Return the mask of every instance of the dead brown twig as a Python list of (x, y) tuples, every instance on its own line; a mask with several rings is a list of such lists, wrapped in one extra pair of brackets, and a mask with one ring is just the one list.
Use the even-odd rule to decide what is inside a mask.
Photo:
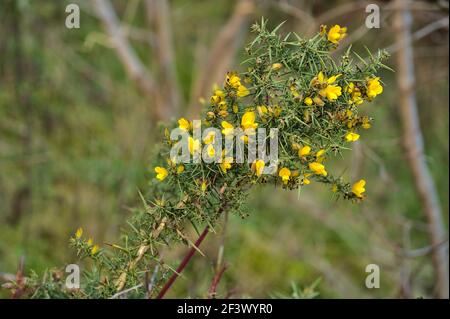
[(406, 0), (396, 0), (397, 10), (395, 16), (395, 25), (397, 41), (399, 49), (397, 55), (397, 73), (398, 97), (400, 116), (403, 126), (403, 140), (407, 158), (413, 178), (415, 187), (424, 211), (428, 224), (428, 232), (433, 250), (432, 256), (435, 273), (435, 281), (436, 293), (439, 298), (449, 298), (448, 258), (444, 246), (439, 245), (445, 238), (444, 224), (440, 205), (436, 188), (425, 159), (424, 150), (424, 143), (419, 121), (416, 98), (414, 92), (415, 78), (411, 29), (412, 17), (409, 7), (410, 3)]

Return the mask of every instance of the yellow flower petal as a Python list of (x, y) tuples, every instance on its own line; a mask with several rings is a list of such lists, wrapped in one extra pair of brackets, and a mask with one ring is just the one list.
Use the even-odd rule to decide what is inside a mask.
[(161, 181), (162, 181), (168, 176), (168, 172), (165, 168), (157, 166), (154, 170), (157, 173), (156, 178)]
[(317, 162), (313, 162), (309, 164), (309, 168), (316, 174), (319, 175), (327, 176), (327, 171), (325, 170), (325, 166), (322, 164)]
[(363, 196), (364, 191), (365, 193), (365, 188), (366, 182), (364, 179), (362, 179), (357, 182), (353, 184), (352, 189), (352, 191), (357, 197), (362, 198)]

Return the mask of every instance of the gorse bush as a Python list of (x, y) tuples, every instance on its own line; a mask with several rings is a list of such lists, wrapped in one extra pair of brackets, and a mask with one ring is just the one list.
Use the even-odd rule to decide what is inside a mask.
[[(162, 260), (160, 250), (176, 243), (182, 243), (196, 247), (187, 235), (188, 227), (205, 228), (203, 235), (215, 228), (219, 217), (224, 211), (246, 216), (244, 201), (254, 184), (272, 184), (288, 190), (299, 189), (315, 182), (324, 184), (332, 196), (357, 202), (363, 200), (365, 195), (365, 179), (349, 182), (327, 170), (326, 163), (327, 159), (349, 149), (352, 143), (359, 139), (361, 131), (370, 128), (373, 119), (357, 114), (364, 103), (370, 102), (384, 90), (377, 74), (388, 54), (381, 52), (365, 61), (349, 49), (338, 59), (332, 57), (334, 51), (346, 34), (346, 29), (336, 25), (329, 29), (322, 25), (320, 32), (311, 39), (302, 39), (297, 34), (280, 35), (278, 31), (281, 25), (272, 31), (267, 30), (266, 21), (262, 20), (260, 24), (252, 25), (255, 39), (245, 48), (248, 58), (243, 62), (245, 73), (228, 72), (222, 86), (214, 88), (213, 93), (205, 108), (201, 122), (202, 128), (218, 128), (225, 137), (234, 136), (237, 129), (278, 129), (278, 157), (273, 174), (262, 174), (267, 163), (260, 157), (251, 162), (237, 163), (225, 151), (219, 152), (220, 162), (182, 163), (169, 152), (176, 142), (170, 138), (170, 129), (177, 127), (188, 134), (188, 149), (191, 154), (204, 151), (212, 157), (218, 154), (212, 146), (217, 136), (211, 133), (197, 140), (193, 135), (194, 123), (183, 118), (165, 129), (164, 139), (153, 167), (155, 175), (150, 184), (150, 189), (142, 197), (143, 209), (135, 210), (119, 243), (101, 247), (79, 229), (70, 241), (80, 258), (92, 259), (90, 270), (85, 272), (79, 289), (69, 289), (64, 286), (64, 281), (53, 272), (41, 280), (35, 276), (29, 279), (25, 290), (34, 297), (106, 298), (131, 288), (127, 297), (155, 296), (175, 270)], [(241, 138), (245, 147), (254, 136), (245, 133)]]

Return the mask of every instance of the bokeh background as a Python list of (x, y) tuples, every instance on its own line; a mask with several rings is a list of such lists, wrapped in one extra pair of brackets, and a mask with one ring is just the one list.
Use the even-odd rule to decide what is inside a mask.
[[(296, 31), (302, 38), (314, 34), (321, 24), (348, 26), (349, 34), (342, 46), (353, 43), (353, 49), (363, 57), (367, 57), (366, 45), (371, 51), (384, 47), (393, 54), (387, 64), (397, 72), (381, 71), (386, 90), (374, 102), (361, 107), (363, 112), (375, 118), (374, 124), (344, 157), (332, 163), (349, 181), (363, 176), (367, 181), (367, 199), (360, 205), (332, 200), (330, 189), (311, 184), (299, 193), (261, 187), (252, 191), (248, 199), (249, 217), (228, 216), (227, 226), (208, 238), (202, 246), (207, 257), (197, 255), (170, 292), (169, 297), (205, 297), (214, 273), (213, 265), (223, 242), (225, 260), (229, 265), (219, 286), (219, 297), (294, 297), (311, 296), (309, 288), (319, 278), (315, 291), (323, 298), (428, 298), (445, 296), (445, 262), (448, 258), (449, 73), (448, 1), (412, 1), (403, 12), (396, 6), (404, 1), (284, 0), (239, 0), (235, 1), (203, 0), (98, 0), (60, 1), (3, 0), (0, 7), (0, 280), (16, 272), (20, 259), (24, 260), (25, 274), (75, 262), (75, 254), (68, 246), (68, 239), (80, 225), (99, 242), (116, 242), (132, 208), (141, 205), (137, 190), (145, 189), (154, 174), (149, 170), (153, 150), (160, 137), (158, 122), (179, 116), (198, 116), (201, 98), (207, 99), (213, 83), (220, 83), (227, 70), (241, 70), (245, 44), (252, 38), (248, 28), (264, 15), (272, 27), (286, 20), (281, 32)], [(380, 6), (381, 26), (378, 30), (365, 27), (366, 6), (374, 2)], [(80, 29), (65, 28), (66, 5), (77, 3), (81, 11)], [(365, 283), (367, 264), (378, 264), (381, 271), (380, 289), (367, 289)], [(184, 254), (186, 247), (174, 247), (167, 257), (175, 261)], [(421, 137), (424, 142), (423, 153), (420, 146)], [(4, 290), (0, 296), (9, 297)]]

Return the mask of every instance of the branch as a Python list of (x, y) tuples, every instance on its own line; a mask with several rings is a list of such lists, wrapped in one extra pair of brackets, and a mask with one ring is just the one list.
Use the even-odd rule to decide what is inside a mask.
[(154, 30), (156, 50), (157, 64), (159, 68), (157, 76), (161, 85), (162, 96), (166, 110), (171, 113), (179, 109), (180, 97), (179, 88), (176, 76), (174, 52), (173, 46), (171, 25), (170, 20), (170, 10), (168, 0), (147, 0), (146, 2), (147, 16), (150, 24)]
[(445, 238), (444, 223), (436, 188), (430, 172), (427, 166), (424, 153), (424, 142), (420, 127), (416, 98), (414, 92), (415, 77), (411, 29), (412, 19), (408, 0), (396, 0), (397, 9), (395, 17), (395, 25), (397, 42), (399, 47), (397, 57), (397, 74), (398, 96), (400, 115), (403, 126), (403, 136), (407, 159), (413, 176), (414, 184), (423, 208), (428, 224), (430, 240), (433, 247), (432, 258), (436, 276), (435, 281), (437, 294), (439, 298), (448, 298), (449, 294), (448, 261), (445, 247), (439, 245)]
[(187, 265), (197, 250), (196, 248), (198, 248), (203, 241), (207, 235), (209, 231), (209, 226), (206, 226), (205, 228), (195, 243), (195, 248), (193, 247), (189, 250), (176, 270), (169, 279), (159, 293), (156, 298), (158, 299), (162, 299), (175, 281)]
[(211, 283), (210, 290), (209, 288), (208, 294), (209, 298), (215, 298), (215, 297), (217, 293), (217, 287), (224, 273), (228, 267), (228, 265), (229, 264), (225, 263), (221, 267), (216, 273)]
[[(442, 28), (448, 28), (449, 26), (449, 17), (447, 16), (445, 17), (440, 19), (429, 24), (413, 33), (411, 37), (412, 41), (417, 41), (438, 30)], [(397, 42), (385, 48), (386, 51), (392, 54), (392, 53), (397, 52), (400, 48), (400, 44)]]
[(233, 13), (226, 24), (222, 28), (215, 40), (211, 52), (198, 77), (194, 87), (187, 113), (189, 117), (197, 116), (200, 111), (200, 105), (198, 101), (200, 97), (204, 97), (209, 92), (212, 84), (221, 81), (230, 66), (233, 57), (242, 40), (242, 31), (246, 29), (249, 18), (254, 10), (254, 5), (253, 0), (240, 0), (237, 4)]
[[(116, 52), (126, 71), (130, 78), (136, 83), (139, 90), (150, 99), (157, 99), (158, 96), (154, 80), (137, 55), (129, 42), (111, 3), (107, 0), (93, 0), (93, 6), (98, 17), (100, 18)], [(166, 115), (162, 107), (159, 103), (155, 103), (156, 107), (153, 112), (156, 119), (166, 119)]]

